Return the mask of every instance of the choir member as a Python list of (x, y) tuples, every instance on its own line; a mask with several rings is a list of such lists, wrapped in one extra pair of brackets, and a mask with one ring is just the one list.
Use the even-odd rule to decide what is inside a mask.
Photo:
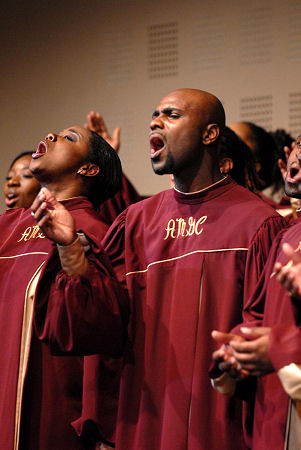
[[(114, 433), (114, 413), (109, 412), (102, 418), (102, 404), (93, 404), (93, 392), (96, 401), (103, 399), (104, 403), (108, 402), (110, 394), (102, 396), (100, 379), (111, 388), (110, 378), (114, 377), (114, 367), (106, 369), (107, 357), (91, 356), (84, 359), (80, 357), (56, 357), (51, 355), (47, 346), (39, 340), (32, 325), (33, 313), (33, 301), (38, 278), (47, 260), (53, 252), (53, 244), (38, 227), (30, 209), (19, 208), (7, 211), (0, 216), (1, 237), (0, 242), (0, 283), (1, 287), (0, 310), (0, 386), (0, 418), (2, 425), (0, 436), (0, 448), (9, 450), (18, 449), (42, 450), (65, 449), (94, 449), (104, 433)], [(121, 166), (118, 155), (99, 135), (84, 128), (75, 126), (65, 129), (58, 134), (50, 133), (40, 142), (31, 159), (29, 170), (41, 185), (48, 188), (63, 203), (74, 219), (78, 230), (85, 234), (85, 247), (97, 250), (108, 227), (99, 217), (93, 205), (99, 205), (120, 189), (121, 175)], [(100, 384), (94, 391), (95, 383)]]
[[(234, 391), (235, 377), (242, 378), (249, 376), (250, 379), (258, 377), (257, 382), (252, 449), (272, 448), (276, 450), (286, 448), (291, 450), (301, 448), (301, 423), (300, 419), (301, 381), (301, 338), (300, 277), (300, 242), (301, 218), (299, 217), (287, 228), (280, 231), (274, 242), (264, 271), (246, 307), (244, 314), (244, 322), (240, 328), (240, 335), (220, 333), (216, 331), (212, 334), (218, 342), (226, 344), (214, 353), (214, 358), (218, 363), (219, 368), (230, 373), (233, 381), (227, 380), (227, 390)], [(299, 136), (288, 160), (285, 182), (285, 194), (291, 197), (301, 199), (301, 136)]]
[(23, 152), (15, 157), (10, 166), (8, 171), (3, 189), (5, 198), (5, 202), (7, 209), (20, 208), (29, 208), (40, 189), (40, 185), (37, 179), (34, 177), (29, 168), (33, 151)]

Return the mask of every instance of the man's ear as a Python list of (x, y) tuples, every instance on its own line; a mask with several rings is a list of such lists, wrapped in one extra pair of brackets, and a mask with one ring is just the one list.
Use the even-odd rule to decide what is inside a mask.
[(92, 177), (97, 175), (100, 171), (100, 169), (98, 165), (88, 162), (90, 163), (85, 163), (76, 173), (82, 176)]
[(202, 136), (204, 145), (208, 145), (214, 143), (217, 139), (219, 137), (220, 131), (219, 126), (216, 124), (208, 124), (203, 131)]
[(232, 170), (233, 166), (233, 161), (232, 159), (228, 157), (223, 157), (219, 162), (219, 166), (221, 174), (222, 173), (228, 173)]

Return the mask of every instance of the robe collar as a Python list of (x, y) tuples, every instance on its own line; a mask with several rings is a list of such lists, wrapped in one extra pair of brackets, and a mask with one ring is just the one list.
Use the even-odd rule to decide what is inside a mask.
[(237, 184), (230, 176), (226, 176), (226, 177), (211, 185), (199, 191), (190, 193), (185, 193), (181, 192), (174, 188), (174, 196), (175, 200), (181, 203), (186, 203), (195, 204), (210, 200), (214, 198), (219, 196), (233, 187), (237, 185)]

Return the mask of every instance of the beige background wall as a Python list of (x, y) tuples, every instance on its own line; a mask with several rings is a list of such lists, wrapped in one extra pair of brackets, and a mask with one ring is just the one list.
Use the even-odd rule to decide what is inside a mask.
[[(136, 0), (30, 1), (11, 1), (0, 12), (0, 80), (1, 119), (0, 124), (1, 149), (0, 179), (4, 181), (9, 162), (19, 152), (35, 147), (48, 131), (59, 131), (66, 126), (85, 123), (86, 112), (92, 109), (102, 112), (111, 131), (116, 124), (122, 127), (122, 147), (120, 155), (126, 173), (141, 193), (152, 194), (168, 187), (168, 178), (153, 175), (149, 160), (148, 129), (151, 113), (162, 96), (177, 87), (195, 87), (213, 92), (223, 101), (229, 122), (237, 120), (251, 120), (269, 129), (284, 128), (296, 136), (301, 130), (301, 3), (295, 0), (277, 1), (260, 0), (246, 1), (223, 0), (195, 1), (154, 0), (145, 2)], [(4, 203), (1, 197), (0, 210), (4, 211)]]

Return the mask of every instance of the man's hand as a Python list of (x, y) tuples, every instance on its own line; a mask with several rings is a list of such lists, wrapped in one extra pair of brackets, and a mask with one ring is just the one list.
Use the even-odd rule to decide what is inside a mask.
[(241, 327), (242, 332), (248, 340), (237, 340), (232, 339), (229, 343), (232, 349), (235, 358), (241, 366), (243, 370), (247, 370), (252, 376), (260, 376), (265, 375), (274, 371), (274, 369), (268, 354), (269, 338), (271, 328), (267, 327), (249, 327), (251, 328)]
[(230, 346), (230, 342), (243, 342), (244, 338), (238, 335), (233, 334), (229, 333), (225, 333), (215, 330), (211, 334), (214, 340), (222, 346), (212, 354), (213, 360), (217, 362), (219, 370), (223, 372), (227, 372), (230, 377), (237, 379), (243, 379), (250, 375), (246, 370), (243, 370), (239, 362), (234, 358), (232, 347)]
[(70, 245), (76, 238), (76, 233), (74, 219), (65, 207), (59, 202), (55, 198), (48, 189), (43, 187), (35, 199), (31, 207), (32, 215), (36, 220), (39, 227), (45, 236), (56, 243), (63, 245)]
[(286, 265), (282, 265), (280, 262), (276, 262), (274, 266), (274, 272), (278, 281), (285, 287), (294, 298), (301, 300), (301, 258), (300, 253), (295, 252), (293, 248), (289, 244), (285, 243), (283, 245), (283, 251), (287, 257), (288, 257), (289, 261)]
[(85, 124), (85, 128), (89, 129), (97, 133), (110, 144), (113, 149), (118, 153), (120, 146), (120, 127), (116, 127), (113, 131), (112, 138), (110, 135), (107, 128), (102, 116), (98, 113), (91, 111), (87, 116), (87, 123)]

